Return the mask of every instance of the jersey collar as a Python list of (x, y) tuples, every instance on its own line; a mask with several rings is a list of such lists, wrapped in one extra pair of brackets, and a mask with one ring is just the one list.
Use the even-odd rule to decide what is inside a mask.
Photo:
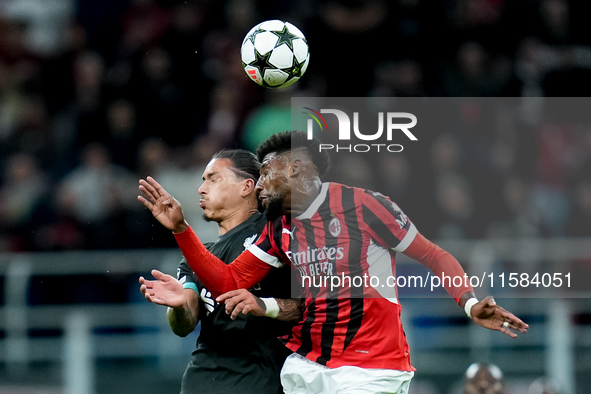
[(228, 231), (224, 234), (218, 237), (218, 241), (223, 240), (226, 238), (230, 237), (231, 235), (240, 231), (248, 226), (253, 223), (260, 218), (262, 214), (259, 212), (255, 212), (255, 213), (238, 225)]
[(323, 183), (319, 194), (305, 212), (295, 218), (299, 220), (310, 219), (325, 200), (327, 195), (328, 189), (330, 183), (328, 182)]

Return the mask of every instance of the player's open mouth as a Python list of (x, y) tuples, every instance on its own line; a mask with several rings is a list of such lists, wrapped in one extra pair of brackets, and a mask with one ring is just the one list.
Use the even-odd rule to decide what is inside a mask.
[(201, 208), (203, 208), (205, 204), (205, 200), (201, 199), (199, 202), (200, 209)]

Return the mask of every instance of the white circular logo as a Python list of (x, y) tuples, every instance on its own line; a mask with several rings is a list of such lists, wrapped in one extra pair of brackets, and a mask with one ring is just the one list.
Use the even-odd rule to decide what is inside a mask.
[(329, 231), (332, 236), (337, 237), (341, 232), (342, 228), (340, 220), (336, 217), (334, 217), (329, 224)]

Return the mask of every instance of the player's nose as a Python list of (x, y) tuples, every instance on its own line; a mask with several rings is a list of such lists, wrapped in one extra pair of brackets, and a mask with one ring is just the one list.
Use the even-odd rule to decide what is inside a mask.
[(262, 177), (261, 179), (260, 177), (256, 184), (255, 189), (259, 192), (263, 190), (264, 188), (264, 187), (261, 181)]
[(198, 192), (200, 195), (204, 195), (206, 192), (206, 187), (204, 182), (200, 187), (199, 186)]

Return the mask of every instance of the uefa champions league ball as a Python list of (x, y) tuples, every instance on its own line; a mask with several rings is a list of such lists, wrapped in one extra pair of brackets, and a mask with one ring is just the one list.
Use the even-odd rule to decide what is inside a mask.
[(307, 69), (309, 62), (309, 52), (306, 39), (302, 32), (291, 23), (278, 20), (270, 20), (261, 23), (252, 28), (243, 40), (241, 47), (241, 58), (244, 69), (249, 78), (261, 86), (269, 88), (283, 88), (291, 85), (300, 79)]

